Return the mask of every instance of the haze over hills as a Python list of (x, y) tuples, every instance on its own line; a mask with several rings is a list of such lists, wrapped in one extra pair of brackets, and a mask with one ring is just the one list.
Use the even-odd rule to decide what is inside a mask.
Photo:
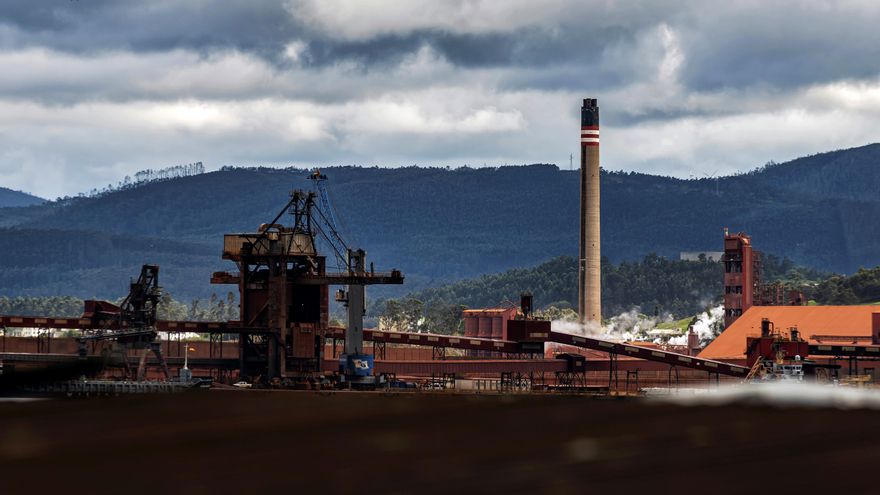
[(45, 200), (36, 196), (23, 192), (10, 189), (4, 187), (0, 187), (0, 208), (9, 207), (18, 207), (29, 206), (43, 203)]
[[(144, 261), (162, 264), (161, 282), (175, 297), (184, 298), (229, 290), (207, 284), (212, 271), (234, 267), (219, 259), (223, 232), (252, 231), (272, 218), (284, 204), (291, 189), (310, 187), (305, 169), (231, 169), (151, 183), (101, 195), (19, 208), (0, 208), (0, 287), (0, 295), (68, 295), (114, 297), (123, 294), (130, 278)], [(674, 259), (684, 250), (719, 250), (723, 226), (752, 233), (757, 248), (821, 270), (847, 272), (880, 263), (880, 200), (878, 196), (880, 145), (874, 144), (770, 165), (748, 174), (714, 179), (686, 180), (635, 173), (604, 172), (602, 176), (603, 254), (613, 262), (639, 259), (651, 252)], [(477, 275), (537, 264), (560, 255), (577, 254), (578, 173), (546, 164), (482, 169), (330, 167), (322, 170), (328, 175), (331, 197), (343, 224), (342, 232), (351, 245), (365, 248), (378, 269), (397, 267), (407, 275), (407, 282), (396, 294)], [(22, 250), (24, 239), (41, 247)]]

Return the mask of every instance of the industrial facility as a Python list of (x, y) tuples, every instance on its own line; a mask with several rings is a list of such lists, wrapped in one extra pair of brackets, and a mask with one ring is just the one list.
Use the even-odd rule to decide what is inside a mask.
[[(363, 248), (347, 244), (340, 234), (324, 184), (327, 178), (317, 170), (311, 175), (315, 190), (294, 190), (276, 215), (250, 232), (225, 234), (220, 255), (235, 269), (210, 274), (211, 283), (237, 286), (239, 305), (238, 319), (214, 322), (160, 320), (156, 311), (162, 292), (157, 265), (144, 265), (121, 304), (88, 300), (79, 318), (0, 315), (0, 357), (3, 384), (38, 393), (92, 394), (171, 391), (218, 386), (253, 388), (396, 390), (420, 389), (470, 391), (543, 392), (637, 395), (645, 387), (705, 386), (779, 377), (820, 376), (830, 381), (853, 375), (873, 377), (874, 365), (861, 363), (880, 358), (880, 312), (873, 307), (805, 307), (804, 295), (761, 280), (761, 259), (748, 234), (724, 232), (723, 270), (724, 332), (703, 350), (692, 331), (685, 346), (665, 346), (644, 342), (628, 342), (597, 338), (590, 330), (601, 327), (599, 108), (596, 99), (584, 99), (581, 111), (580, 227), (578, 269), (578, 334), (553, 331), (551, 322), (535, 316), (533, 296), (524, 291), (518, 304), (463, 311), (464, 335), (441, 335), (364, 328), (367, 286), (404, 283), (404, 274), (395, 268), (377, 272)], [(344, 327), (329, 324), (330, 294), (348, 313)], [(6, 336), (9, 328), (39, 328), (37, 337)], [(79, 336), (55, 337), (53, 330), (75, 330)]]
[(724, 265), (724, 322), (725, 328), (729, 327), (752, 306), (797, 306), (806, 304), (806, 299), (800, 291), (788, 290), (780, 283), (765, 284), (761, 282), (761, 254), (752, 248), (751, 237), (743, 233), (731, 234), (725, 228), (724, 237), (724, 251), (720, 259)]

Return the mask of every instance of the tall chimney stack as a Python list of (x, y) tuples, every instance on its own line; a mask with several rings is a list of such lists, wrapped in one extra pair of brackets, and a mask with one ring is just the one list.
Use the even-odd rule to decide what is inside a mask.
[(601, 324), (600, 212), (600, 169), (599, 146), (599, 110), (596, 99), (584, 99), (581, 111), (581, 157), (580, 168), (581, 174), (580, 207), (579, 286), (579, 318), (581, 323), (594, 322)]

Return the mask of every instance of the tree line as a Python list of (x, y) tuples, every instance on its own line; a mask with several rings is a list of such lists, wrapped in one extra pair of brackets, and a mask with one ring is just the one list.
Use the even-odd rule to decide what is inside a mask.
[[(559, 257), (532, 268), (513, 270), (415, 292), (400, 298), (379, 298), (368, 309), (369, 320), (391, 330), (445, 334), (463, 334), (462, 310), (469, 308), (516, 305), (521, 292), (527, 290), (533, 293), (541, 315), (553, 319), (570, 319), (576, 310), (577, 267), (574, 258)], [(720, 263), (705, 261), (671, 261), (653, 254), (638, 262), (626, 262), (615, 265), (603, 259), (603, 311), (608, 317), (638, 307), (643, 313), (680, 319), (697, 313), (720, 302), (722, 271)], [(764, 281), (780, 281), (788, 288), (802, 290), (814, 303), (832, 305), (867, 304), (880, 302), (880, 266), (861, 270), (850, 276), (833, 275), (795, 265), (790, 260), (764, 256)], [(239, 313), (237, 296), (229, 291), (224, 298), (213, 293), (208, 299), (194, 298), (188, 302), (178, 301), (167, 293), (163, 295), (158, 308), (159, 318), (164, 320), (225, 321), (237, 319)], [(4, 297), (0, 298), (0, 315), (78, 317), (83, 311), (83, 299), (69, 296), (37, 297), (28, 296)], [(338, 325), (345, 318), (336, 315)]]
[[(462, 333), (461, 310), (469, 308), (516, 306), (521, 292), (531, 292), (539, 309), (551, 317), (571, 316), (577, 309), (577, 264), (574, 258), (562, 256), (532, 268), (516, 269), (418, 291), (401, 298), (378, 299), (369, 307), (369, 313), (384, 325), (397, 330), (447, 334)], [(603, 314), (609, 316), (623, 313), (634, 308), (645, 314), (679, 319), (696, 314), (720, 303), (723, 286), (723, 268), (720, 263), (708, 260), (692, 261), (671, 260), (651, 253), (640, 261), (613, 264), (607, 258), (602, 260), (602, 298)], [(788, 259), (766, 254), (763, 259), (763, 282), (782, 282), (787, 287), (802, 290), (820, 302), (843, 300), (861, 302), (880, 299), (873, 291), (880, 291), (880, 267), (874, 272), (861, 271), (851, 277), (841, 277), (797, 265)]]
[[(161, 298), (157, 310), (157, 315), (160, 320), (211, 321), (225, 321), (237, 319), (239, 315), (239, 309), (236, 295), (232, 292), (228, 292), (224, 298), (213, 294), (207, 299), (194, 298), (187, 303), (176, 300), (166, 292)], [(65, 318), (75, 318), (82, 315), (84, 307), (84, 299), (68, 296), (38, 297), (28, 296), (6, 297), (0, 297), (0, 314), (4, 315), (27, 316), (41, 316)], [(115, 304), (120, 304), (122, 299), (111, 301)]]
[(131, 189), (156, 182), (192, 176), (203, 174), (206, 171), (202, 162), (195, 162), (188, 164), (171, 166), (159, 169), (147, 169), (136, 172), (133, 177), (127, 175), (115, 185), (109, 183), (106, 187), (100, 188), (93, 188), (87, 193), (81, 193), (73, 197), (68, 196), (56, 198), (58, 202), (69, 202), (70, 200), (86, 198), (97, 198), (115, 192)]
[(804, 289), (807, 297), (821, 304), (836, 305), (871, 304), (880, 303), (880, 265), (871, 269), (861, 269), (851, 276), (833, 276), (816, 285), (808, 286)]

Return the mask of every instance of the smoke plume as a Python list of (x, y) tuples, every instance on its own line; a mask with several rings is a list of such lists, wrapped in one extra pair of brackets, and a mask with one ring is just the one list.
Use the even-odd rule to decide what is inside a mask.
[[(673, 345), (687, 345), (687, 332), (683, 331), (676, 335), (674, 330), (665, 329), (661, 330), (657, 328), (659, 324), (673, 321), (672, 315), (668, 314), (658, 317), (642, 314), (639, 307), (634, 307), (628, 311), (621, 313), (610, 318), (603, 324), (592, 322), (582, 325), (575, 321), (558, 319), (551, 322), (552, 331), (574, 335), (589, 337), (618, 342), (651, 342), (656, 344)], [(720, 332), (722, 328), (721, 324), (723, 317), (723, 305), (711, 308), (698, 315), (692, 326), (694, 332), (698, 335), (702, 347), (709, 344)]]
[(604, 324), (589, 322), (583, 325), (577, 322), (568, 320), (555, 320), (550, 323), (552, 331), (619, 342), (626, 341), (651, 341), (655, 337), (649, 334), (659, 323), (671, 321), (671, 314), (663, 317), (655, 317), (642, 314), (639, 307), (633, 307), (632, 309), (609, 318)]
[[(723, 320), (723, 304), (709, 309), (698, 316), (697, 321), (693, 323), (692, 327), (699, 339), (701, 347), (704, 347), (713, 341), (720, 333), (723, 328), (722, 322)], [(671, 338), (668, 342), (671, 345), (687, 345), (687, 334)]]

